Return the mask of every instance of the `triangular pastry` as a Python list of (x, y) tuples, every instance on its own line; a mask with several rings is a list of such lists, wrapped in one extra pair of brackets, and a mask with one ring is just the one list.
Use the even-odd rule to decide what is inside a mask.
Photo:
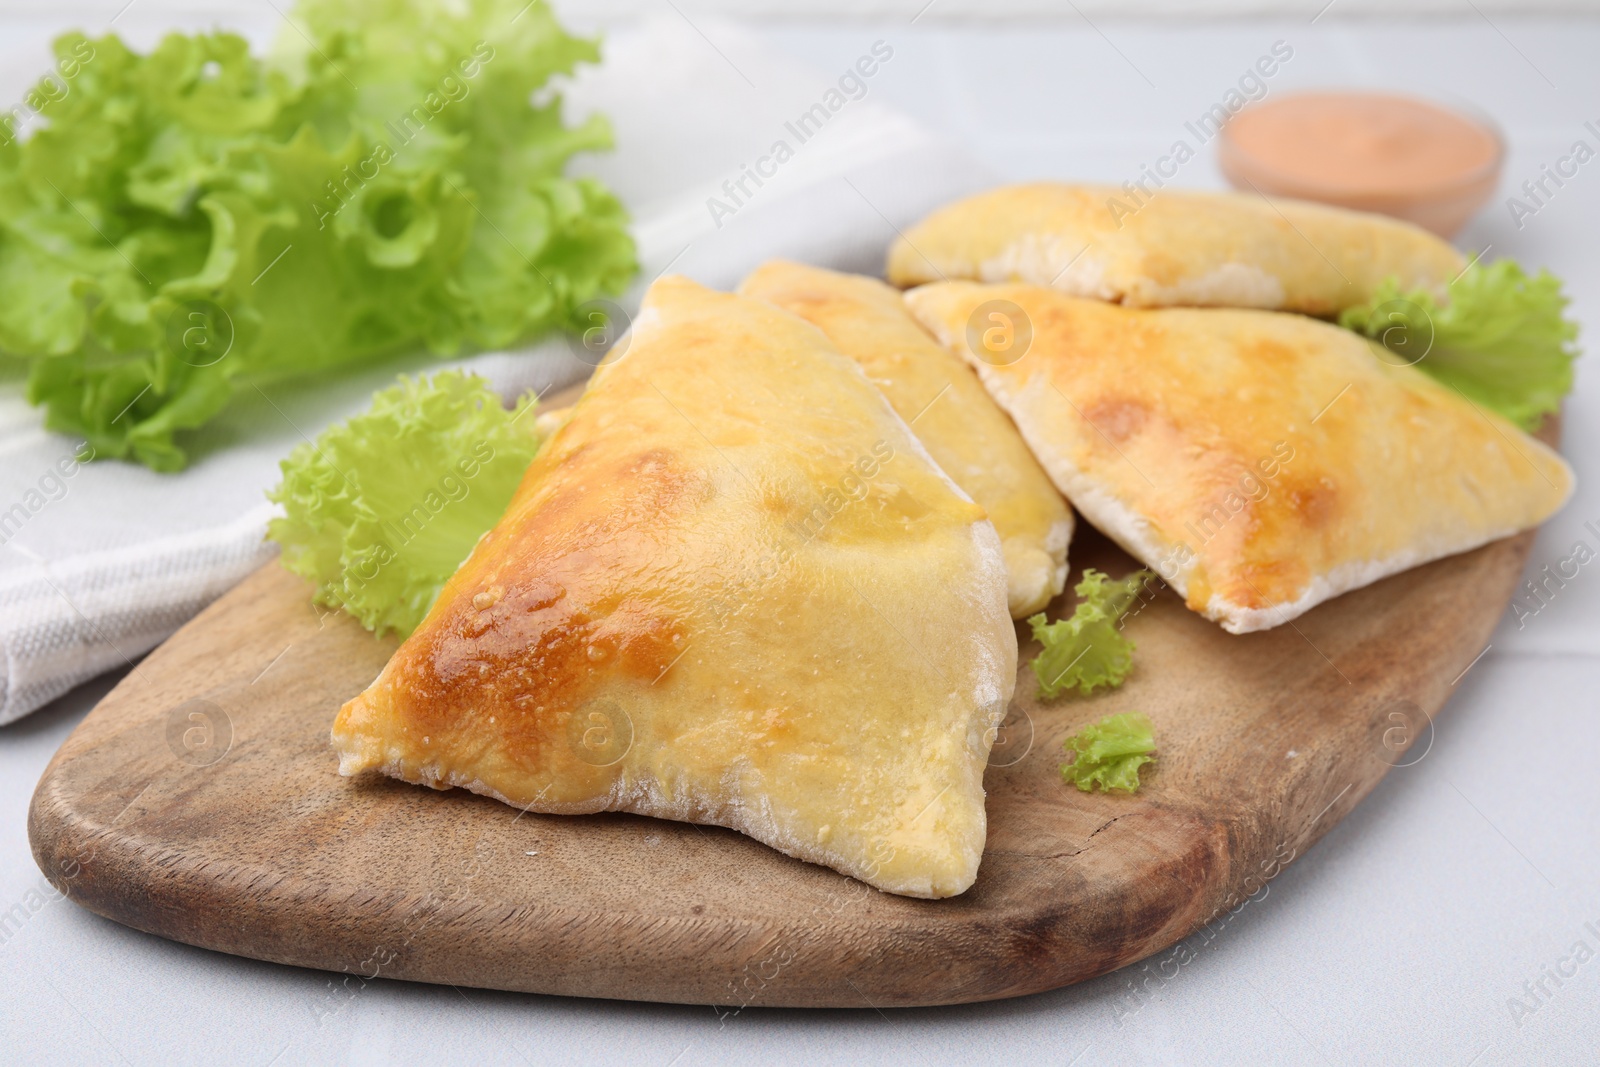
[(982, 777), (994, 731), (1013, 690), (1017, 651), (998, 536), (980, 508), (957, 490), (865, 376), (812, 326), (778, 309), (669, 276), (651, 286), (625, 346), (614, 352), (530, 467), (508, 510), (443, 589), (427, 617), (367, 690), (340, 710), (332, 733), (344, 775), (373, 769), (414, 783), (464, 787), (542, 813), (621, 811), (732, 827), (781, 850), (901, 894), (938, 898), (963, 892), (974, 880), (986, 836)]
[[(1168, 580), (1193, 609), (1238, 634), (1279, 625), (1332, 597), (1421, 563), (1463, 551), (1536, 525), (1558, 510), (1572, 491), (1572, 472), (1560, 456), (1495, 413), (1484, 411), (1350, 331), (1299, 315), (1246, 310), (1188, 309), (1138, 310), (1022, 285), (994, 286), (958, 282), (927, 285), (905, 295), (914, 316), (975, 367), (989, 392), (1012, 417), (1048, 473), (1082, 516)], [(970, 347), (966, 324), (977, 307), (1004, 300), (1032, 340), (1019, 359), (988, 362)]]
[(1461, 256), (1446, 242), (1416, 226), (1392, 218), (1293, 200), (1268, 200), (1258, 195), (1160, 189), (1147, 198), (1110, 186), (1038, 183), (997, 188), (944, 206), (906, 231), (890, 250), (887, 275), (896, 285), (910, 286), (942, 280), (1016, 282), (1052, 287), (1064, 293), (1138, 306), (1220, 306), (1290, 310), (1325, 316), (1369, 299), (1386, 277), (1396, 277), (1404, 288), (1442, 288), (1464, 268)]
[(844, 354), (855, 360), (908, 424), (943, 470), (988, 513), (1000, 536), (1007, 565), (1010, 611), (1016, 619), (1041, 611), (1065, 587), (1067, 549), (1072, 530), (1072, 513), (1016, 431), (1008, 416), (995, 405), (971, 370), (924, 331), (907, 313), (900, 293), (880, 280), (773, 260), (746, 277), (739, 294), (772, 303), (818, 326)]

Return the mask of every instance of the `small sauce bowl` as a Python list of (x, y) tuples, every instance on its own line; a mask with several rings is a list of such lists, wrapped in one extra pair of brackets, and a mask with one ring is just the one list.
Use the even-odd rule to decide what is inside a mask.
[(1246, 108), (1224, 125), (1219, 143), (1219, 165), (1235, 188), (1385, 214), (1414, 223), (1449, 239), (1487, 202), (1498, 186), (1505, 156), (1504, 138), (1490, 121), (1412, 97), (1368, 92), (1309, 92), (1280, 97)]

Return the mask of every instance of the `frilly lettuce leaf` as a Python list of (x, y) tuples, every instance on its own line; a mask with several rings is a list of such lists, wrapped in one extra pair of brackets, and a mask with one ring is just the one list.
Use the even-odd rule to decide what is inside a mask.
[(65, 35), (55, 43), (58, 74), (37, 126), (24, 136), (0, 138), (0, 350), (30, 359), (29, 397), (47, 409), (47, 426), (85, 438), (100, 457), (129, 457), (161, 471), (187, 463), (181, 432), (215, 419), (240, 388), (329, 370), (424, 345), (439, 354), (506, 345), (552, 327), (573, 325), (575, 307), (603, 292), (619, 292), (637, 267), (623, 206), (597, 182), (561, 173), (573, 152), (610, 147), (610, 131), (603, 117), (564, 126), (559, 96), (544, 91), (549, 78), (598, 59), (597, 43), (565, 34), (543, 0), (472, 0), (448, 6), (416, 0), (325, 0), (296, 9), (278, 51), (264, 61), (232, 34), (168, 35), (148, 56), (133, 53), (114, 36)]
[(1497, 412), (1526, 430), (1536, 429), (1546, 414), (1555, 412), (1572, 385), (1578, 325), (1564, 316), (1568, 300), (1558, 279), (1546, 270), (1531, 278), (1514, 260), (1500, 259), (1488, 265), (1474, 264), (1449, 286), (1447, 302), (1441, 303), (1426, 291), (1402, 292), (1394, 279), (1387, 280), (1368, 303), (1346, 309), (1339, 316), (1340, 325), (1380, 341), (1404, 359), (1481, 406)]
[(1099, 571), (1088, 568), (1074, 590), (1082, 599), (1071, 617), (1048, 624), (1043, 613), (1028, 618), (1033, 635), (1044, 647), (1030, 664), (1039, 682), (1040, 697), (1053, 698), (1075, 687), (1086, 696), (1099, 688), (1120, 686), (1131, 669), (1134, 644), (1121, 633), (1120, 621), (1155, 575), (1143, 569), (1115, 582)]
[(536, 401), (527, 395), (510, 411), (481, 378), (446, 370), (427, 382), (401, 377), (398, 384), (375, 395), (370, 409), (324, 431), (313, 444), (301, 444), (280, 465), (283, 481), (268, 494), (285, 512), (269, 522), (268, 538), (279, 543), (284, 567), (316, 583), (314, 602), (347, 610), (369, 630), (409, 635), (422, 620), (442, 586), (504, 512), (540, 442), (530, 410)]
[(1139, 767), (1155, 761), (1153, 729), (1145, 715), (1136, 711), (1108, 716), (1086, 727), (1066, 740), (1064, 748), (1074, 754), (1071, 761), (1061, 766), (1063, 779), (1084, 791), (1100, 790), (1133, 793), (1140, 787)]

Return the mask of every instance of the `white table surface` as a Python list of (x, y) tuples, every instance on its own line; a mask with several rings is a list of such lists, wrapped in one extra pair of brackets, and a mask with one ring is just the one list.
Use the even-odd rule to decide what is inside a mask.
[[(31, 791), (50, 755), (115, 678), (98, 679), (0, 734), (0, 913), (19, 903), (27, 918), (0, 930), (0, 1061), (18, 1063), (376, 1063), (394, 1061), (639, 1064), (872, 1062), (922, 1064), (986, 1061), (1063, 1064), (1360, 1063), (1518, 1064), (1600, 1063), (1600, 955), (1558, 982), (1545, 977), (1581, 941), (1600, 951), (1600, 577), (1585, 571), (1521, 630), (1509, 621), (1456, 689), (1425, 759), (1392, 774), (1355, 812), (1238, 913), (1170, 980), (1138, 966), (1065, 990), (990, 1005), (907, 1011), (772, 1011), (588, 1001), (376, 981), (346, 997), (328, 975), (215, 954), (140, 934), (54, 898), (28, 853), (24, 818)], [(1133, 178), (1278, 38), (1296, 50), (1270, 89), (1333, 84), (1393, 87), (1471, 103), (1500, 120), (1511, 144), (1504, 195), (1582, 137), (1600, 145), (1581, 125), (1600, 116), (1600, 21), (1513, 19), (1396, 23), (1311, 18), (1294, 21), (1162, 25), (1078, 19), (987, 28), (959, 23), (767, 24), (759, 31), (778, 48), (828, 71), (841, 70), (875, 39), (891, 40), (897, 52), (871, 91), (966, 144), (1007, 177)], [(1567, 280), (1579, 319), (1600, 331), (1600, 266), (1588, 252), (1600, 225), (1600, 159), (1583, 168), (1520, 232), (1497, 202), (1463, 234), (1462, 243), (1551, 268)], [(1585, 366), (1567, 414), (1565, 446), (1586, 488), (1540, 535), (1533, 566), (1555, 561), (1598, 517), (1595, 375)], [(1221, 186), (1210, 154), (1186, 166), (1183, 184)], [(45, 36), (51, 19), (6, 18), (0, 34)], [(1538, 1007), (1517, 1017), (1511, 997)]]

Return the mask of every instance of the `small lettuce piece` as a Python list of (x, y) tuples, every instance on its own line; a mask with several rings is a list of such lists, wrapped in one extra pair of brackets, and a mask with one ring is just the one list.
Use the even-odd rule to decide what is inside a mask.
[(267, 537), (281, 545), (283, 566), (317, 584), (313, 602), (347, 610), (369, 630), (409, 635), (422, 620), (443, 585), (503, 513), (540, 444), (533, 417), (524, 417), (537, 401), (527, 394), (509, 411), (481, 377), (446, 370), (427, 382), (402, 376), (397, 385), (376, 394), (370, 409), (324, 431), (313, 444), (301, 444), (281, 463), (282, 481), (267, 497), (283, 506), (284, 516), (270, 520)]
[(1134, 793), (1140, 786), (1139, 767), (1155, 761), (1153, 729), (1146, 716), (1136, 711), (1106, 716), (1067, 739), (1063, 747), (1074, 754), (1073, 760), (1061, 766), (1062, 778), (1086, 792), (1095, 790)]
[(1380, 341), (1397, 354), (1475, 403), (1501, 414), (1525, 430), (1536, 429), (1546, 414), (1555, 412), (1572, 386), (1578, 325), (1563, 315), (1569, 301), (1559, 280), (1545, 269), (1531, 278), (1514, 260), (1502, 259), (1488, 265), (1472, 264), (1448, 289), (1448, 302), (1441, 305), (1428, 291), (1402, 292), (1395, 278), (1385, 282), (1368, 303), (1343, 310), (1338, 324)]
[(1119, 622), (1155, 575), (1149, 570), (1139, 570), (1120, 580), (1111, 580), (1099, 570), (1087, 569), (1074, 591), (1082, 598), (1071, 617), (1047, 624), (1043, 612), (1027, 619), (1034, 636), (1044, 647), (1030, 664), (1039, 682), (1040, 697), (1053, 698), (1075, 687), (1085, 696), (1099, 688), (1120, 686), (1131, 669), (1134, 644), (1122, 634)]

